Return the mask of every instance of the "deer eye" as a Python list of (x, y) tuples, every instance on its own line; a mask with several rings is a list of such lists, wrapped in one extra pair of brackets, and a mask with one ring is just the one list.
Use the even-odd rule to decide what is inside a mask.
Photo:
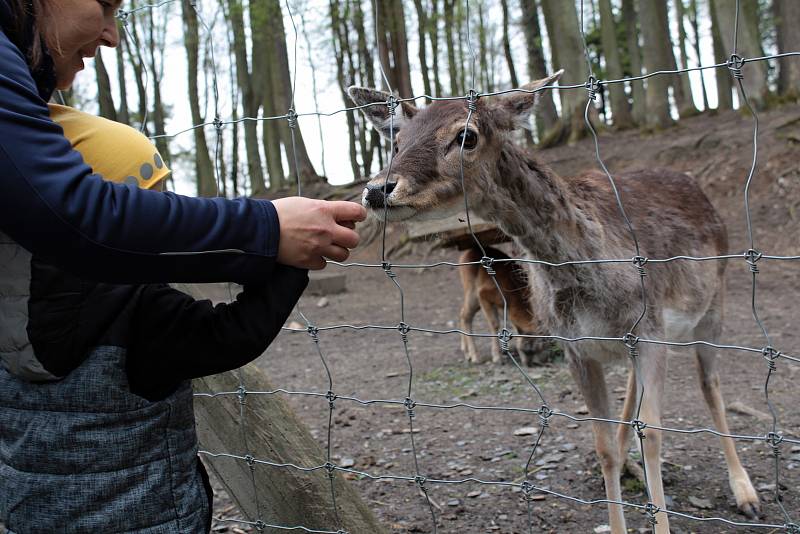
[(464, 150), (471, 150), (475, 148), (478, 141), (478, 137), (476, 133), (471, 129), (467, 129), (466, 131), (463, 130), (459, 132), (457, 136), (456, 141), (459, 147), (463, 146)]

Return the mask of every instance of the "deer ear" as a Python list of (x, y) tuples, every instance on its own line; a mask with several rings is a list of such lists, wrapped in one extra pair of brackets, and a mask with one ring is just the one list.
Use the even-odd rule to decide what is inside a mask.
[(387, 103), (393, 95), (383, 91), (355, 86), (350, 86), (348, 90), (348, 94), (355, 104), (359, 107), (365, 116), (384, 138), (389, 139), (399, 131), (405, 123), (417, 113), (418, 109), (410, 102), (400, 102), (396, 109), (392, 120)]
[(560, 78), (564, 71), (561, 69), (548, 77), (528, 83), (520, 88), (526, 91), (536, 91), (534, 92), (512, 92), (502, 96), (499, 104), (510, 116), (515, 127), (530, 127), (530, 123), (529, 119), (540, 99), (541, 88), (552, 85)]

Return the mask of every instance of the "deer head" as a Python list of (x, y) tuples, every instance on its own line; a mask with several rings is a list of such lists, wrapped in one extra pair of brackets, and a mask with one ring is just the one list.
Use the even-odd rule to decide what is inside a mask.
[[(374, 216), (382, 219), (385, 212), (389, 221), (441, 218), (458, 213), (464, 209), (464, 187), (471, 199), (490, 192), (503, 151), (510, 145), (510, 132), (526, 125), (539, 97), (539, 92), (513, 92), (488, 98), (479, 98), (467, 125), (468, 105), (465, 99), (436, 101), (425, 108), (419, 109), (409, 102), (401, 102), (391, 115), (389, 104), (394, 98), (384, 91), (353, 86), (348, 89), (350, 97), (384, 138), (392, 141), (394, 151), (389, 164), (370, 180), (363, 192), (362, 203)], [(523, 90), (535, 91), (556, 81), (564, 71), (559, 71), (549, 77), (524, 85)]]

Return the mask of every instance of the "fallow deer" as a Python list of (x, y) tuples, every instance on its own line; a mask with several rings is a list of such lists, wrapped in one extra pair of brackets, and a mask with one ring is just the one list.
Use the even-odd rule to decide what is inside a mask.
[[(479, 308), (482, 311), (492, 332), (498, 332), (502, 329), (501, 318), (505, 306), (508, 319), (520, 334), (538, 334), (540, 329), (531, 309), (531, 298), (526, 275), (521, 264), (514, 261), (493, 262), (491, 266), (495, 273), (493, 280), (484, 267), (479, 263), (484, 256), (480, 249), (472, 247), (463, 251), (459, 259), (459, 273), (464, 294), (462, 307), (460, 313), (460, 327), (463, 332), (472, 333), (473, 319)], [(523, 365), (542, 364), (547, 362), (547, 343), (540, 339), (525, 337), (516, 337), (516, 347)], [(468, 362), (481, 364), (485, 361), (476, 347), (472, 336), (461, 336), (461, 349)], [(484, 251), (488, 257), (495, 259), (509, 260), (508, 256), (500, 250), (485, 245)], [(492, 363), (502, 363), (503, 356), (498, 343), (492, 345)]]
[[(436, 101), (422, 110), (404, 100), (390, 113), (393, 96), (377, 90), (351, 87), (348, 94), (385, 138), (393, 135), (395, 150), (391, 164), (376, 175), (365, 188), (362, 203), (377, 217), (392, 221), (441, 217), (463, 211), (465, 194), (472, 212), (497, 224), (530, 259), (556, 263), (568, 260), (635, 257), (634, 246), (607, 176), (597, 171), (562, 177), (512, 140), (512, 132), (528, 122), (540, 89), (558, 80), (560, 72), (522, 87), (529, 92), (512, 92), (492, 97)], [(675, 261), (647, 264), (646, 294), (648, 310), (631, 336), (626, 336), (642, 313), (641, 279), (635, 265), (615, 263), (572, 264), (556, 267), (529, 262), (528, 267), (534, 314), (552, 334), (572, 338), (584, 336), (624, 339), (717, 340), (721, 334), (724, 285), (724, 262)], [(642, 258), (665, 258), (677, 255), (716, 256), (727, 252), (727, 234), (724, 224), (698, 185), (688, 175), (669, 171), (646, 170), (613, 177), (637, 235)], [(661, 436), (662, 404), (667, 368), (667, 346), (638, 342), (637, 373), (630, 372), (621, 420), (633, 423), (620, 425), (593, 420), (594, 441), (609, 501), (621, 502), (620, 476), (633, 426), (643, 434), (642, 451), (657, 534), (669, 533), (660, 464)], [(587, 341), (564, 343), (565, 356), (593, 419), (612, 418), (604, 365), (633, 356), (622, 341)], [(702, 391), (718, 432), (728, 434), (715, 351), (707, 345), (694, 345)], [(759, 498), (739, 459), (732, 438), (721, 437), (730, 484), (740, 511), (753, 518), (759, 513)], [(627, 532), (622, 505), (608, 504), (610, 528), (614, 534)], [(633, 421), (641, 387), (640, 421)]]

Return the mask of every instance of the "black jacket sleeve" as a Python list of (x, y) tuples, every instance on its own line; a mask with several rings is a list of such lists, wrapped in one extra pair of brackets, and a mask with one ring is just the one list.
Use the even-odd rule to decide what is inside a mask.
[(162, 398), (174, 389), (180, 381), (223, 372), (240, 367), (261, 355), (279, 332), (308, 283), (307, 271), (277, 264), (269, 281), (265, 283), (247, 284), (233, 303), (213, 305), (209, 300), (196, 300), (182, 292), (164, 285), (143, 286), (132, 315), (127, 362), (127, 372), (132, 391), (148, 399)]
[(93, 174), (64, 136), (61, 128), (50, 119), (46, 102), (42, 99), (20, 50), (0, 30), (0, 230), (39, 257), (83, 277), (114, 283), (237, 281), (250, 282), (267, 280), (277, 254), (279, 233), (277, 213), (270, 201), (246, 199), (201, 199), (161, 193), (108, 182)]

